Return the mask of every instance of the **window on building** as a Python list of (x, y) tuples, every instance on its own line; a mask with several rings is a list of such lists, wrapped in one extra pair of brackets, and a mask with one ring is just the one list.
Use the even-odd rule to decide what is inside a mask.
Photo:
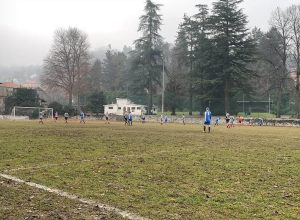
[(113, 109), (113, 107), (109, 107), (109, 109)]
[(137, 110), (141, 110), (141, 107), (137, 107)]
[(118, 107), (118, 110), (121, 110), (121, 107)]
[(134, 112), (136, 108), (134, 107), (132, 107), (132, 112)]

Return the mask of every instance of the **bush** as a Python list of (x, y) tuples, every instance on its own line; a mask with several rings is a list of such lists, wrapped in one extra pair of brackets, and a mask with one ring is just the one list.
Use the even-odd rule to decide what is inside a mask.
[(106, 104), (106, 98), (103, 92), (97, 92), (93, 93), (88, 97), (88, 101), (87, 110), (98, 115), (100, 114), (98, 113), (104, 113), (104, 106), (102, 106)]
[(36, 90), (32, 89), (18, 88), (17, 90), (16, 88), (12, 96), (7, 97), (5, 100), (5, 114), (10, 114), (14, 106), (31, 107), (38, 107), (40, 106), (39, 99), (40, 101), (38, 94)]
[(73, 106), (67, 105), (66, 104), (63, 108), (63, 113), (62, 113), (63, 115), (66, 111), (69, 115), (70, 116), (75, 116), (76, 112), (76, 110)]
[(57, 102), (51, 102), (48, 106), (48, 108), (53, 108), (53, 114), (55, 114), (55, 112), (58, 112), (59, 116), (60, 115), (64, 114), (63, 105)]
[(39, 111), (40, 110), (36, 109), (32, 112), (32, 114), (30, 118), (33, 119), (38, 119), (39, 117)]

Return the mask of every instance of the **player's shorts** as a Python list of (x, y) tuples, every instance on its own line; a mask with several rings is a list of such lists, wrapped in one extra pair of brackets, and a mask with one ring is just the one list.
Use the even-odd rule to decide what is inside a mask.
[(228, 124), (230, 120), (231, 119), (226, 119), (226, 123)]
[(206, 121), (205, 120), (204, 125), (210, 125), (212, 123), (207, 121)]
[(106, 120), (108, 120), (108, 117), (106, 117)]
[(65, 117), (65, 120), (69, 119), (67, 118), (69, 117)]

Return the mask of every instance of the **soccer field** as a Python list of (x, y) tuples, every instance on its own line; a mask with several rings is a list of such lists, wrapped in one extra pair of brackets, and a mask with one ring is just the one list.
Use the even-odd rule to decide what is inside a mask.
[[(118, 208), (151, 219), (271, 219), (300, 219), (300, 128), (266, 127), (237, 127), (229, 129), (223, 126), (212, 128), (212, 133), (202, 133), (202, 125), (167, 124), (163, 125), (152, 123), (141, 124), (135, 123), (133, 127), (126, 127), (121, 123), (113, 122), (108, 125), (103, 122), (89, 122), (80, 125), (78, 121), (72, 121), (66, 125), (61, 121), (57, 123), (46, 121), (44, 125), (39, 125), (37, 121), (20, 122), (16, 121), (0, 121), (0, 173), (10, 175), (23, 180), (36, 183)], [(0, 219), (22, 219), (26, 218), (55, 219), (122, 219), (118, 213), (102, 210), (79, 201), (69, 199), (0, 177)]]

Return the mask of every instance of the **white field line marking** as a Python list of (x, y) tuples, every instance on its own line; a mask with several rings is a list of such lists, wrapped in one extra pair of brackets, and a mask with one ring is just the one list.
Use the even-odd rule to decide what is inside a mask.
[(51, 164), (47, 164), (38, 166), (24, 167), (19, 167), (14, 169), (10, 169), (4, 170), (2, 171), (6, 173), (11, 172), (23, 170), (33, 170), (45, 168), (57, 166), (59, 166), (67, 165), (73, 162), (65, 162), (63, 163)]
[[(74, 163), (94, 162), (95, 162), (101, 158), (97, 158), (96, 160), (88, 160), (88, 159), (76, 161), (70, 161), (62, 163), (51, 164), (47, 164), (38, 166), (22, 167), (20, 167), (12, 169), (7, 169), (2, 171), (2, 172), (6, 173), (18, 171), (23, 170), (36, 170), (40, 169), (53, 167), (58, 166), (62, 166)], [(136, 157), (140, 157), (150, 155), (148, 154), (139, 154), (141, 155), (134, 154), (131, 154), (127, 155), (115, 155), (111, 157), (114, 158), (121, 158)], [(169, 151), (157, 151), (159, 152), (152, 153), (152, 155), (156, 155), (165, 153), (169, 153)], [(101, 159), (105, 159), (107, 158), (103, 158)]]
[(124, 218), (126, 218), (130, 220), (150, 220), (150, 219), (142, 217), (132, 213), (120, 209), (109, 205), (98, 203), (97, 201), (89, 199), (83, 198), (81, 198), (75, 195), (71, 194), (68, 193), (58, 189), (54, 189), (35, 183), (31, 182), (27, 182), (23, 180), (16, 177), (0, 173), (0, 176), (4, 178), (18, 183), (22, 183), (28, 185), (32, 187), (46, 191), (60, 196), (86, 204), (93, 206), (97, 206), (102, 209), (112, 212), (119, 215)]
[(79, 161), (70, 161), (62, 163), (48, 164), (38, 166), (24, 167), (20, 167), (13, 169), (4, 170), (3, 172), (8, 173), (6, 172), (11, 172), (23, 170), (33, 170), (45, 168), (58, 166), (62, 166), (74, 163), (91, 162), (94, 160), (81, 160)]

